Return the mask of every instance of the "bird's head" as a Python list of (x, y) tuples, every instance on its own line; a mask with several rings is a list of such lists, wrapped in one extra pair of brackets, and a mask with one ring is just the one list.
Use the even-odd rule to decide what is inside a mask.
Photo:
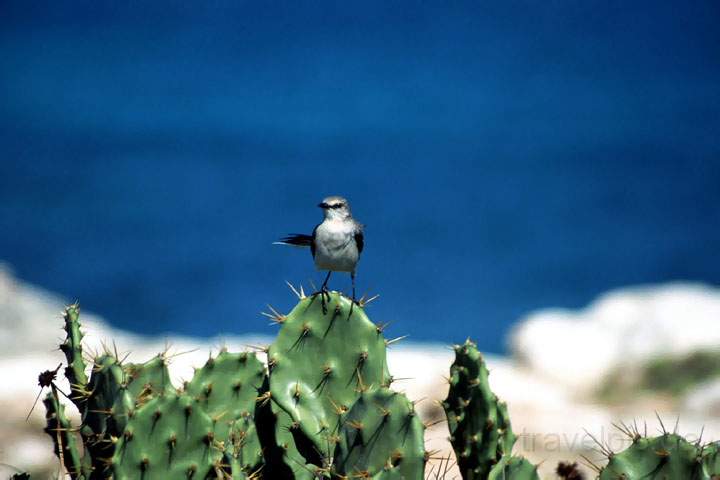
[(338, 196), (326, 197), (318, 206), (324, 211), (325, 218), (332, 220), (349, 218), (351, 215), (349, 204), (345, 198)]

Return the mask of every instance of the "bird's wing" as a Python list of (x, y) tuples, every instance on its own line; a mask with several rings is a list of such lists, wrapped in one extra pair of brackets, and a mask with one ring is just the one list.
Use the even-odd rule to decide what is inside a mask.
[(314, 250), (313, 240), (313, 236), (304, 234), (290, 234), (285, 237), (274, 243), (279, 244), (290, 245), (300, 247), (310, 247)]
[(316, 241), (316, 234), (317, 230), (320, 225), (321, 224), (317, 224), (314, 228), (312, 233), (310, 237), (310, 244), (311, 252), (313, 259), (315, 258), (316, 248), (315, 239)]
[(362, 253), (364, 246), (364, 240), (363, 227), (362, 225), (358, 225), (355, 231), (354, 235), (354, 239), (357, 247), (358, 253)]

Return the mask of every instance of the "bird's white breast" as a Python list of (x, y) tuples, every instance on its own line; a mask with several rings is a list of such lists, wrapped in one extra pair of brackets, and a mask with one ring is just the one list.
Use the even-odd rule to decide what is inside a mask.
[(356, 227), (354, 221), (336, 220), (327, 220), (318, 226), (315, 235), (315, 264), (318, 269), (323, 270), (350, 272), (354, 271), (359, 258), (359, 254), (354, 237)]

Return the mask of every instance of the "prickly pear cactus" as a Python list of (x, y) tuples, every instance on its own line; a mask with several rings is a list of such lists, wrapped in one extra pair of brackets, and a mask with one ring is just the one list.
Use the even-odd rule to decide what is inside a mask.
[(231, 446), (230, 458), (234, 466), (232, 470), (236, 472), (241, 469), (250, 475), (262, 465), (263, 457), (253, 418), (257, 399), (265, 378), (265, 367), (252, 352), (230, 353), (223, 349), (216, 357), (208, 359), (204, 366), (196, 370), (193, 379), (185, 385), (185, 393), (195, 398), (203, 409), (209, 414), (215, 425), (215, 434), (217, 439), (225, 439), (226, 443)]
[(639, 435), (634, 437), (631, 445), (622, 452), (611, 454), (608, 463), (600, 473), (599, 480), (630, 480), (647, 478), (697, 480), (706, 479), (702, 472), (701, 451), (698, 445), (689, 442), (677, 434), (666, 433), (657, 437), (643, 437)]
[(516, 438), (512, 431), (506, 405), (501, 403), (489, 387), (487, 369), (480, 353), (474, 343), (468, 340), (463, 344), (455, 346), (455, 360), (451, 367), (449, 380), (450, 386), (448, 396), (442, 404), (447, 416), (451, 443), (455, 451), (458, 465), (464, 480), (483, 480), (487, 478), (493, 466), (505, 455), (510, 455)]
[[(386, 344), (381, 328), (371, 324), (360, 305), (351, 310), (350, 300), (333, 291), (324, 314), (319, 296), (303, 297), (290, 315), (271, 315), (282, 327), (276, 342), (267, 350), (269, 374), (254, 354), (222, 352), (199, 369), (181, 393), (170, 382), (165, 353), (142, 364), (126, 364), (107, 351), (96, 357), (89, 379), (84, 359), (78, 305), (71, 305), (63, 311), (66, 337), (60, 347), (68, 361), (65, 373), (71, 388), (70, 398), (83, 416), (77, 429), (69, 421), (52, 380), (58, 370), (41, 373), (40, 385), (53, 388), (44, 401), (46, 409), (46, 433), (51, 437), (61, 464), (73, 480), (115, 479), (216, 478), (296, 480), (367, 478), (378, 480), (422, 479), (425, 461), (422, 424), (405, 396), (388, 389), (391, 379), (386, 366)], [(515, 439), (506, 408), (489, 389), (488, 371), (474, 343), (470, 342), (455, 347), (456, 357), (450, 372), (450, 390), (443, 403), (458, 464), (464, 480), (537, 480), (537, 468), (523, 458), (511, 456)], [(609, 463), (600, 471), (599, 480), (665, 479), (670, 480), (720, 480), (720, 442), (702, 446), (670, 433), (651, 438), (641, 436), (636, 430), (623, 429), (633, 441), (625, 451), (609, 454)]]
[[(145, 406), (152, 403), (153, 414), (173, 418), (177, 405), (168, 403), (172, 397), (177, 404), (177, 391), (170, 381), (167, 356), (163, 353), (144, 363), (138, 364), (124, 363), (108, 350), (96, 357), (89, 381), (86, 374), (81, 341), (83, 336), (80, 326), (78, 305), (71, 305), (64, 311), (66, 338), (61, 346), (69, 365), (65, 372), (71, 383), (72, 399), (83, 415), (80, 429), (84, 449), (78, 448), (75, 434), (64, 415), (63, 407), (57, 398), (46, 400), (48, 434), (53, 434), (63, 463), (74, 478), (119, 478), (123, 475), (134, 479), (136, 463), (131, 465), (134, 446), (147, 458), (142, 461), (142, 478), (149, 478), (151, 465), (158, 478), (176, 473), (180, 467), (160, 468), (157, 461), (150, 463), (160, 446), (147, 444), (147, 438), (134, 437), (134, 431), (148, 433), (144, 426), (149, 414)], [(223, 351), (216, 357), (209, 360), (186, 386), (188, 394), (182, 397), (182, 403), (195, 402), (192, 407), (194, 422), (211, 432), (205, 452), (211, 454), (214, 474), (246, 472), (249, 479), (262, 467), (263, 457), (254, 420), (258, 390), (266, 379), (265, 368), (252, 353), (233, 354)], [(178, 441), (167, 453), (182, 452), (189, 445)], [(126, 450), (120, 454), (115, 450), (120, 444)], [(127, 423), (139, 415), (130, 429)], [(177, 430), (177, 425), (170, 424), (169, 428)], [(188, 467), (193, 475), (196, 467)], [(196, 465), (201, 471), (203, 467), (201, 462)]]
[(488, 480), (540, 480), (537, 471), (537, 466), (531, 463), (524, 458), (515, 456), (505, 456), (492, 468), (488, 476)]
[(212, 473), (222, 478), (222, 465), (223, 451), (216, 441), (213, 422), (193, 398), (184, 394), (167, 394), (153, 398), (136, 410), (130, 419), (122, 436), (119, 440), (112, 461), (113, 471), (115, 480), (136, 479), (141, 478), (145, 480), (160, 479), (183, 479), (188, 478), (203, 479)]
[(345, 417), (339, 436), (339, 442), (335, 457), (337, 473), (343, 478), (371, 478), (379, 480), (401, 479), (422, 479), (425, 465), (424, 434), (424, 425), (415, 413), (414, 406), (404, 395), (386, 388), (363, 393)]
[[(323, 314), (319, 296), (305, 298), (286, 316), (279, 316), (278, 321), (282, 326), (277, 338), (269, 349), (270, 391), (273, 403), (291, 416), (292, 424), (283, 426), (292, 430), (297, 448), (309, 462), (324, 468), (333, 455), (343, 415), (351, 408), (362, 392), (388, 384), (390, 380), (386, 360), (386, 344), (381, 332), (367, 317), (362, 308), (355, 306), (349, 319), (351, 301), (335, 291), (329, 297), (327, 314)], [(303, 446), (305, 438), (310, 442)]]

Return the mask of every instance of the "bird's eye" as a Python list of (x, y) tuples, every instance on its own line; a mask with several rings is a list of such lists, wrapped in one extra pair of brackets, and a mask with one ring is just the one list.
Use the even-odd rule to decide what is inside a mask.
[(340, 208), (344, 205), (341, 203), (337, 203), (339, 204), (335, 204), (331, 206), (331, 208), (336, 209)]

